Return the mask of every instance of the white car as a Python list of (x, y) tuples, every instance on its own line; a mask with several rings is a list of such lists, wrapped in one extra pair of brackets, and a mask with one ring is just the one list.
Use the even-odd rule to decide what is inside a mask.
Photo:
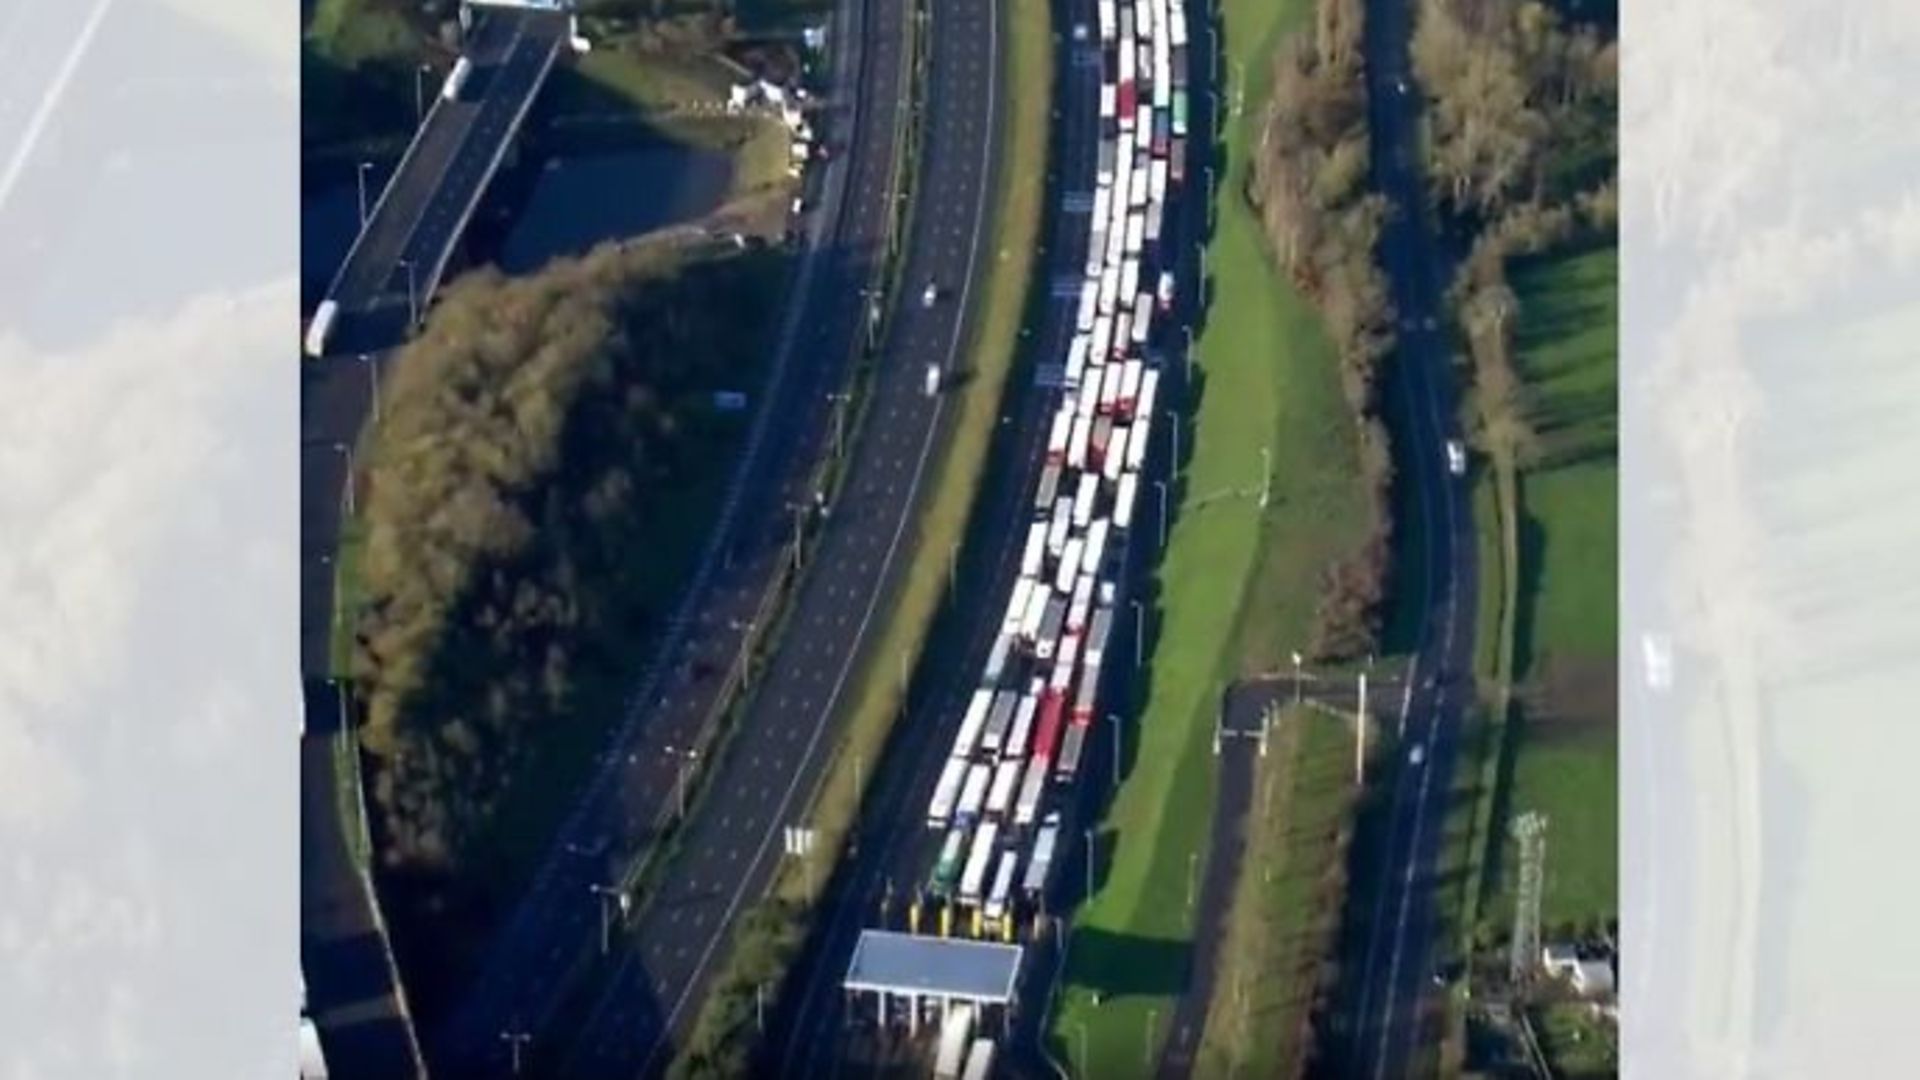
[(922, 295), (922, 301), (923, 307), (929, 308), (933, 306), (937, 298), (938, 293), (936, 285), (929, 281)]
[(1415, 745), (1410, 749), (1408, 757), (1409, 764), (1415, 766), (1421, 765), (1424, 759), (1424, 748), (1419, 745)]
[(1463, 444), (1458, 440), (1448, 440), (1445, 447), (1449, 471), (1456, 476), (1464, 475), (1466, 468), (1466, 456)]
[(1159, 309), (1163, 312), (1170, 310), (1174, 301), (1175, 291), (1175, 279), (1171, 270), (1163, 270), (1159, 276), (1156, 290)]

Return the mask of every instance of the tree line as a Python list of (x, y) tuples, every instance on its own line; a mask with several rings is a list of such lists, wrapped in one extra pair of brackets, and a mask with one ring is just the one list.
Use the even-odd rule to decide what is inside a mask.
[(375, 760), (372, 788), (387, 870), (440, 875), (479, 857), (478, 840), (536, 748), (580, 725), (601, 726), (629, 687), (648, 640), (694, 556), (705, 510), (725, 473), (745, 415), (716, 408), (716, 391), (750, 389), (761, 369), (781, 274), (778, 254), (759, 251), (713, 253), (655, 240), (606, 246), (520, 279), (483, 269), (452, 284), (422, 333), (392, 363), (370, 448), (353, 668), (366, 707), (361, 740)]
[(1390, 441), (1379, 411), (1379, 364), (1393, 344), (1393, 311), (1374, 253), (1386, 213), (1385, 201), (1370, 189), (1367, 103), (1362, 48), (1363, 0), (1317, 0), (1311, 31), (1291, 36), (1276, 56), (1273, 87), (1246, 193), (1260, 213), (1278, 264), (1320, 313), (1337, 350), (1343, 394), (1358, 427), (1362, 476), (1370, 513), (1369, 532), (1361, 545), (1324, 570), (1309, 648), (1319, 658), (1352, 657), (1377, 648), (1389, 580), (1393, 521), (1389, 497), (1393, 476)]
[(1510, 261), (1584, 239), (1611, 235), (1616, 227), (1618, 52), (1613, 13), (1576, 0), (1559, 0), (1559, 7), (1539, 0), (1422, 0), (1412, 48), (1416, 76), (1430, 100), (1428, 162), (1432, 205), (1466, 250), (1450, 292), (1471, 360), (1480, 444), (1505, 462), (1526, 462), (1539, 452), (1539, 440), (1529, 416), (1527, 393), (1512, 356), (1512, 335), (1519, 304), (1506, 276)]

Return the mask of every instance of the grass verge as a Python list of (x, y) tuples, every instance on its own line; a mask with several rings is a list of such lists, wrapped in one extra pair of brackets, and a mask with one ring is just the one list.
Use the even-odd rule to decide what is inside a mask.
[[(1200, 391), (1191, 418), (1190, 456), (1176, 481), (1177, 521), (1154, 587), (1160, 599), (1150, 678), (1140, 690), (1141, 718), (1131, 765), (1099, 829), (1108, 867), (1075, 921), (1064, 980), (1050, 1027), (1053, 1055), (1087, 1077), (1140, 1075), (1144, 1031), (1170, 1015), (1183, 986), (1191, 945), (1190, 885), (1204, 859), (1215, 781), (1210, 735), (1219, 694), (1225, 682), (1244, 672), (1274, 669), (1305, 641), (1322, 566), (1357, 544), (1367, 524), (1351, 413), (1341, 396), (1336, 359), (1316, 313), (1275, 273), (1259, 217), (1241, 193), (1271, 84), (1269, 61), (1283, 35), (1303, 25), (1310, 4), (1225, 0), (1219, 13), (1230, 84), (1221, 100), (1240, 103), (1217, 150), (1222, 179), (1215, 231), (1207, 247), (1209, 303), (1197, 344)], [(1270, 506), (1258, 507), (1263, 448), (1270, 450)]]

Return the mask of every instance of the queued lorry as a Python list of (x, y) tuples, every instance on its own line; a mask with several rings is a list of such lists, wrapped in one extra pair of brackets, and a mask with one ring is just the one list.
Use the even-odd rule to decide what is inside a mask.
[(956, 1003), (948, 1009), (942, 1023), (938, 1042), (933, 1076), (938, 1080), (961, 1080), (971, 1042), (974, 1022), (974, 1006), (966, 1003)]

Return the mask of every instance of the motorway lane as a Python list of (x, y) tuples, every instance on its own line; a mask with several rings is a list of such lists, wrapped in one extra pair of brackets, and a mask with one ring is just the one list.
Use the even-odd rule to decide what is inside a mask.
[(1385, 224), (1380, 251), (1402, 327), (1392, 363), (1403, 473), (1412, 482), (1424, 537), (1422, 616), (1403, 720), (1406, 746), (1424, 746), (1424, 765), (1403, 764), (1395, 774), (1388, 828), (1386, 868), (1368, 931), (1353, 1058), (1354, 1074), (1381, 1078), (1407, 1075), (1420, 1046), (1433, 1043), (1445, 1003), (1428, 981), (1438, 957), (1434, 873), (1463, 709), (1473, 700), (1471, 658), (1476, 592), (1476, 549), (1464, 481), (1448, 473), (1444, 440), (1460, 437), (1443, 298), (1444, 263), (1427, 218), (1424, 181), (1419, 171), (1418, 93), (1399, 93), (1397, 82), (1412, 79), (1408, 48), (1412, 30), (1411, 0), (1370, 0), (1366, 22), (1371, 148), (1376, 184), (1398, 211)]
[[(981, 532), (997, 541), (981, 555), (986, 575), (976, 595), (993, 598), (981, 605), (953, 662), (940, 665), (928, 700), (897, 728), (861, 816), (861, 851), (870, 853), (846, 867), (823, 910), (829, 913), (823, 937), (818, 931), (794, 969), (800, 976), (778, 1004), (769, 1027), (782, 1035), (769, 1047), (778, 1076), (830, 1076), (847, 1046), (839, 981), (860, 931), (880, 920), (882, 900), (892, 891), (891, 915), (900, 917), (906, 898), (922, 879), (944, 834), (925, 829), (924, 810), (965, 706), (992, 645), (1005, 599), (1017, 574), (1033, 492), (1044, 457), (1045, 439), (1059, 392), (1009, 384), (1001, 434), (1010, 452), (997, 463), (1004, 472), (987, 480), (997, 498), (986, 510), (992, 525)], [(1056, 57), (1056, 70), (1062, 77), (1051, 171), (1059, 178), (1049, 195), (1092, 191), (1097, 150), (1098, 65), (1075, 64), (1069, 55)], [(1048, 259), (1036, 269), (1035, 286), (1045, 288), (1053, 277), (1083, 273), (1089, 218), (1086, 212), (1057, 212)], [(1036, 339), (1034, 363), (1063, 361), (1074, 327), (1074, 301), (1052, 300)], [(1069, 17), (1091, 21), (1090, 5), (1074, 2)]]
[[(570, 1076), (650, 1075), (664, 1068), (709, 984), (734, 918), (765, 888), (776, 865), (775, 840), (805, 807), (806, 795), (833, 746), (833, 724), (881, 600), (892, 594), (891, 581), (943, 416), (946, 397), (923, 394), (924, 365), (932, 362), (954, 371), (974, 282), (990, 253), (980, 252), (998, 123), (998, 19), (993, 0), (934, 0), (919, 184), (895, 316), (876, 376), (874, 397), (845, 488), (775, 657), (732, 753), (720, 763), (708, 812), (692, 819), (681, 856), (639, 922), (635, 943), (573, 1050)], [(930, 281), (942, 290), (933, 306), (921, 306), (920, 291)]]
[(409, 282), (403, 264), (413, 265), (421, 302), (435, 290), (457, 240), (557, 56), (566, 45), (569, 26), (564, 18), (529, 16), (521, 20), (524, 28), (492, 71), (476, 70), (469, 82), (484, 94), (467, 135), (447, 166), (432, 198), (422, 209), (383, 291), (404, 303)]
[[(843, 386), (866, 310), (861, 290), (872, 286), (885, 243), (903, 73), (902, 20), (876, 5), (874, 25), (862, 27), (862, 5), (847, 4), (836, 14), (835, 100), (862, 103), (851, 117), (830, 119), (838, 134), (850, 119), (849, 149), (824, 167), (807, 261), (800, 273), (774, 377), (763, 406), (712, 545), (663, 638), (664, 644), (575, 815), (567, 822), (529, 892), (497, 939), (475, 988), (438, 1033), (431, 1052), (466, 1075), (503, 1071), (507, 1065), (498, 1033), (509, 1028), (538, 1032), (558, 1002), (562, 981), (598, 933), (598, 912), (589, 886), (611, 880), (625, 851), (647, 839), (674, 808), (680, 761), (667, 749), (699, 745), (722, 681), (716, 674), (731, 662), (764, 593), (788, 555), (789, 504), (809, 498), (804, 485), (830, 430), (828, 392)], [(612, 842), (606, 856), (583, 856), (603, 840)]]

